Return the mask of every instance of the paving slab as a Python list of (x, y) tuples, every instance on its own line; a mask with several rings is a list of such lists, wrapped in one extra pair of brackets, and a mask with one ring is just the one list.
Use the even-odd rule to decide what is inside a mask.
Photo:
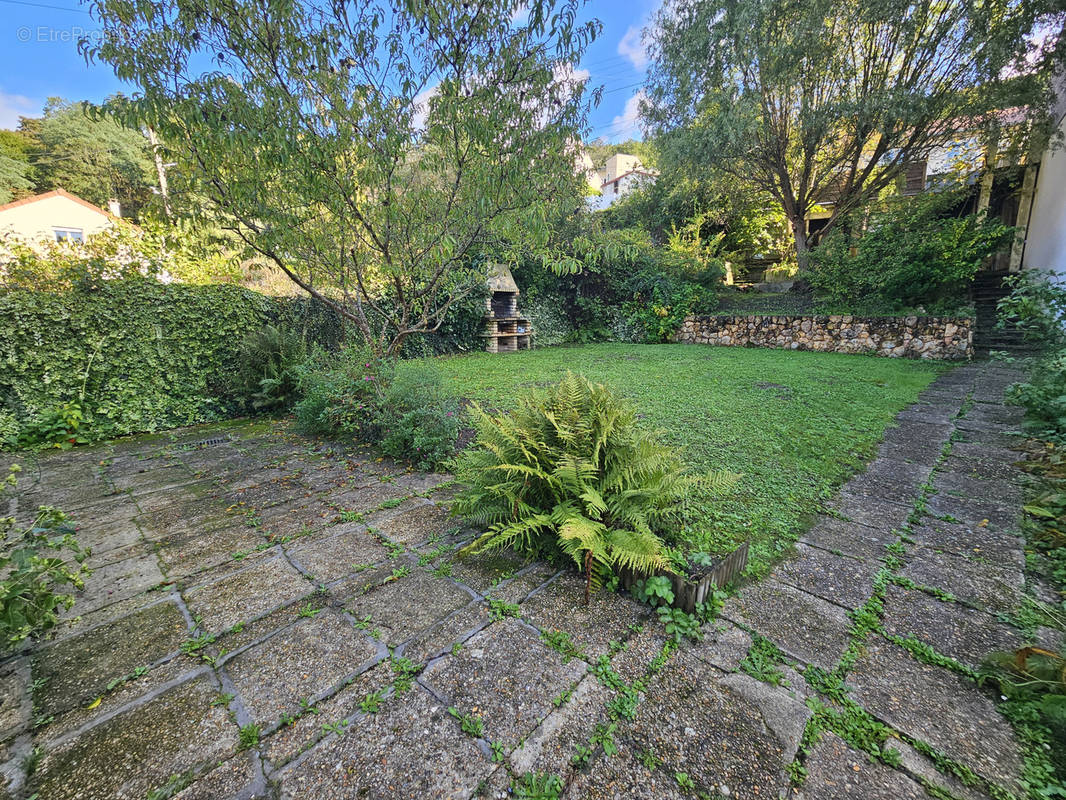
[(363, 718), (358, 725), (351, 725), (343, 736), (331, 736), (280, 774), (280, 796), (286, 800), (333, 798), (467, 798), (474, 794), (480, 782), (496, 769), (471, 738), (462, 733), (444, 705), (416, 685), (410, 692), (388, 699), (377, 713)]
[(652, 754), (667, 774), (683, 772), (703, 791), (721, 796), (744, 797), (776, 797), (789, 783), (784, 771), (791, 759), (810, 713), (804, 703), (785, 693), (742, 674), (727, 675), (684, 653), (677, 654), (649, 684), (647, 695), (638, 707), (636, 716), (624, 735), (632, 750)]
[(1021, 480), (1025, 473), (1015, 465), (1021, 454), (1010, 451), (1002, 451), (998, 454), (981, 453), (964, 455), (957, 452), (957, 446), (953, 447), (952, 454), (944, 460), (941, 469), (946, 473), (953, 473), (975, 479), (1012, 484)]
[(55, 716), (80, 705), (86, 705), (104, 693), (108, 683), (134, 672), (137, 668), (151, 665), (168, 655), (176, 653), (182, 641), (189, 636), (185, 618), (174, 602), (166, 600), (111, 623), (37, 650), (32, 657), (32, 671), (35, 684), (34, 701), (39, 716)]
[(233, 574), (220, 578), (214, 582), (185, 591), (185, 599), (194, 618), (199, 618), (202, 629), (211, 633), (219, 633), (242, 621), (253, 619), (308, 594), (314, 588), (283, 556), (275, 556)]
[(995, 617), (956, 603), (943, 602), (921, 591), (905, 589), (893, 585), (887, 588), (883, 626), (886, 633), (903, 638), (912, 637), (928, 645), (941, 654), (949, 656), (974, 669), (978, 669), (985, 657), (994, 651), (1012, 651), (1026, 644), (1026, 637), (1015, 629), (998, 621)]
[(176, 687), (145, 704), (123, 712), (66, 743), (47, 751), (31, 780), (31, 789), (47, 800), (111, 800), (117, 798), (143, 798), (149, 792), (165, 784), (172, 775), (205, 768), (233, 754), (237, 746), (237, 726), (229, 719), (225, 708), (211, 705), (220, 691), (216, 683), (208, 678), (201, 678)]
[(83, 589), (73, 592), (75, 604), (69, 613), (83, 615), (107, 607), (124, 600), (139, 599), (141, 603), (146, 605), (156, 598), (137, 598), (144, 592), (163, 583), (164, 577), (159, 568), (157, 559), (152, 555), (142, 554), (100, 566), (93, 572)]
[(350, 489), (346, 491), (332, 494), (330, 500), (339, 509), (363, 514), (367, 514), (379, 509), (383, 503), (404, 499), (409, 494), (405, 488), (396, 484), (378, 481), (362, 487)]
[(918, 662), (906, 651), (876, 635), (870, 637), (863, 652), (847, 679), (855, 699), (876, 717), (909, 736), (928, 743), (949, 757), (969, 767), (982, 777), (1021, 795), (1022, 758), (1020, 749), (1007, 720), (997, 712), (992, 699), (974, 684), (947, 670)]
[(318, 581), (331, 582), (384, 560), (390, 553), (361, 523), (344, 523), (327, 529), (318, 535), (300, 539), (286, 547), (293, 560)]
[(907, 534), (916, 544), (932, 549), (955, 553), (969, 558), (986, 559), (1001, 565), (1022, 569), (1024, 565), (1024, 544), (1022, 539), (1012, 532), (1004, 532), (987, 524), (967, 525), (950, 522), (926, 515), (919, 524), (912, 527)]
[(799, 540), (803, 544), (818, 547), (826, 551), (844, 554), (871, 561), (877, 561), (886, 555), (885, 546), (896, 541), (898, 537), (893, 527), (863, 525), (858, 523), (848, 522), (829, 516), (819, 515), (814, 524)]
[(726, 603), (722, 615), (732, 622), (752, 628), (771, 640), (792, 657), (830, 670), (836, 664), (848, 643), (851, 624), (844, 609), (812, 595), (776, 581), (771, 578), (743, 590)]
[(466, 606), (454, 612), (431, 627), (416, 635), (396, 650), (397, 654), (407, 658), (418, 664), (422, 664), (434, 658), (448, 653), (457, 645), (462, 646), (473, 635), (488, 625), (491, 619), (488, 608), (484, 603), (472, 601)]
[(284, 766), (316, 743), (326, 738), (330, 731), (325, 726), (339, 726), (341, 730), (347, 732), (363, 725), (367, 714), (361, 710), (361, 704), (372, 692), (384, 697), (391, 687), (396, 675), (388, 662), (382, 662), (370, 669), (357, 675), (337, 692), (313, 703), (313, 711), (292, 714), (292, 719), (273, 731), (260, 746), (260, 751), (268, 766), (273, 770)]
[(174, 800), (220, 800), (225, 797), (229, 800), (267, 800), (270, 794), (256, 752), (242, 752), (222, 763), (197, 780), (190, 786), (174, 796)]
[(433, 538), (443, 539), (448, 532), (458, 527), (456, 521), (450, 518), (447, 511), (428, 500), (420, 498), (413, 498), (392, 511), (385, 511), (368, 519), (368, 525), (377, 530), (393, 541), (408, 546), (424, 542)]
[(979, 498), (983, 501), (1006, 506), (1021, 506), (1023, 494), (1022, 487), (1012, 480), (975, 478), (970, 472), (962, 472), (941, 471), (935, 476), (934, 487), (938, 492), (960, 498)]
[[(238, 523), (233, 523), (227, 526), (206, 531), (167, 536), (157, 542), (155, 552), (161, 567), (169, 580), (186, 579), (198, 573), (231, 561), (241, 553), (249, 553), (265, 543), (264, 538), (257, 530)], [(234, 562), (234, 569), (240, 569), (240, 562)]]
[(588, 605), (584, 603), (585, 582), (583, 577), (569, 570), (530, 595), (521, 605), (522, 617), (544, 631), (566, 631), (573, 642), (593, 660), (607, 653), (612, 642), (620, 642), (628, 636), (632, 627), (648, 623), (654, 615), (648, 607), (616, 592), (601, 591), (591, 594)]
[(486, 594), (504, 580), (508, 579), (528, 564), (528, 559), (508, 548), (474, 554), (455, 555), (451, 558), (452, 570), (452, 577), (482, 594)]
[(553, 709), (552, 699), (573, 686), (586, 672), (588, 665), (577, 659), (566, 659), (543, 643), (539, 635), (515, 619), (505, 619), (490, 626), (467, 641), (458, 654), (449, 654), (428, 665), (420, 680), (462, 713), (482, 717), (486, 738), (511, 749), (523, 741)]
[(820, 739), (807, 756), (804, 764), (809, 772), (801, 790), (796, 796), (802, 796), (806, 800), (849, 800), (860, 797), (866, 800), (924, 800), (927, 796), (923, 787), (905, 775), (879, 762), (874, 761), (867, 754), (849, 747), (843, 740), (831, 733), (823, 733)]
[(510, 755), (509, 761), (514, 773), (520, 775), (530, 772), (558, 775), (567, 782), (576, 769), (572, 761), (578, 746), (587, 747), (597, 727), (610, 724), (607, 706), (616, 693), (604, 687), (594, 676), (587, 675), (577, 683), (567, 701), (550, 712), (543, 720)]
[(295, 624), (227, 662), (225, 668), (254, 722), (265, 727), (277, 722), (283, 713), (296, 714), (300, 709), (300, 701), (312, 698), (339, 687), (340, 682), (350, 675), (368, 668), (388, 655), (386, 651), (339, 614), (327, 609), (319, 612), (312, 618), (302, 618)]
[[(355, 595), (346, 605), (351, 614), (359, 620), (369, 616), (371, 627), (380, 631), (384, 641), (394, 646), (430, 628), (470, 602), (472, 597), (468, 592), (450, 580), (434, 576), (425, 569), (405, 563), (411, 573), (405, 577), (376, 584), (367, 593)], [(367, 577), (371, 582), (378, 576), (368, 572)]]
[(562, 800), (635, 800), (641, 798), (660, 800), (685, 800), (692, 797), (690, 793), (681, 789), (674, 774), (669, 773), (666, 769), (648, 765), (653, 763), (646, 751), (638, 751), (624, 742), (618, 744), (618, 753), (609, 757), (600, 753), (587, 768), (575, 775), (562, 795)]
[(927, 514), (969, 526), (988, 524), (999, 530), (1011, 531), (1016, 530), (1021, 518), (1020, 508), (1005, 506), (994, 502), (982, 500), (975, 496), (959, 497), (943, 492), (938, 492), (929, 498), (926, 505)]
[(831, 602), (852, 609), (862, 606), (869, 598), (873, 590), (873, 575), (882, 567), (878, 561), (869, 562), (833, 553), (799, 543), (796, 547), (797, 555), (781, 564), (774, 572), (775, 579)]
[(995, 612), (1012, 612), (1020, 606), (1024, 585), (1024, 577), (1020, 569), (985, 559), (969, 558), (955, 553), (920, 547), (913, 550), (899, 575), (924, 586), (949, 592), (960, 601)]
[(869, 527), (894, 529), (905, 523), (913, 509), (913, 504), (904, 504), (879, 498), (873, 495), (855, 494), (846, 487), (826, 505), (837, 516), (845, 521), (855, 522)]

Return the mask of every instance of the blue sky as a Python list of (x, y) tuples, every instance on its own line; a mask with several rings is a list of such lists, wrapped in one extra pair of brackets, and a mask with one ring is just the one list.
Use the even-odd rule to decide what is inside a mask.
[[(15, 128), (19, 115), (38, 116), (46, 98), (52, 96), (97, 102), (118, 91), (132, 92), (132, 88), (118, 80), (107, 65), (87, 65), (77, 51), (77, 41), (97, 29), (86, 5), (74, 0), (0, 0), (0, 109), (0, 128)], [(599, 18), (604, 26), (602, 35), (592, 46), (579, 68), (589, 71), (589, 86), (604, 86), (603, 100), (591, 117), (594, 138), (602, 136), (612, 141), (641, 137), (636, 124), (637, 93), (644, 76), (646, 61), (640, 39), (640, 30), (658, 5), (658, 0), (590, 0), (582, 16)]]

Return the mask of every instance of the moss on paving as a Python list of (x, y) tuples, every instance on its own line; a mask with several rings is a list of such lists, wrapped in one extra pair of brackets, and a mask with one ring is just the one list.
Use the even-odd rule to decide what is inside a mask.
[(634, 401), (648, 426), (661, 431), (664, 440), (679, 447), (686, 464), (693, 470), (730, 470), (744, 474), (737, 487), (724, 498), (694, 498), (691, 522), (678, 536), (685, 548), (724, 554), (746, 539), (752, 543), (752, 569), (763, 575), (807, 526), (808, 517), (869, 459), (894, 415), (916, 400), (921, 391), (948, 367), (928, 362), (820, 353), (680, 345), (599, 344), (576, 347), (556, 347), (504, 355), (480, 354), (436, 359), (449, 386), (459, 395), (502, 410), (513, 406), (519, 396), (560, 378), (568, 368), (610, 385)]

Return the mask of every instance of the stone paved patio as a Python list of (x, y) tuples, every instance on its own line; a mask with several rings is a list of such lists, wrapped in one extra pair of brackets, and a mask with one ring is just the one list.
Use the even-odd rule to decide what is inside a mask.
[[(77, 520), (95, 571), (59, 635), (0, 663), (0, 735), (6, 798), (427, 798), (506, 797), (534, 773), (558, 775), (566, 798), (908, 798), (925, 796), (927, 786), (960, 798), (987, 798), (995, 789), (1021, 795), (1022, 750), (991, 696), (962, 674), (918, 660), (908, 642), (918, 641), (973, 668), (988, 649), (1021, 646), (1035, 637), (1008, 624), (1025, 591), (1021, 543), (1014, 531), (1020, 498), (1008, 434), (1019, 415), (998, 401), (1016, 374), (991, 365), (970, 365), (944, 375), (888, 430), (879, 457), (838, 496), (771, 578), (740, 590), (700, 641), (670, 651), (661, 627), (647, 609), (620, 595), (601, 593), (585, 608), (576, 576), (507, 553), (457, 561), (453, 549), (471, 536), (446, 516), (447, 476), (416, 473), (358, 450), (293, 436), (282, 423), (246, 421), (141, 437), (44, 457), (24, 472), (15, 512), (26, 520), (39, 503), (60, 506)], [(820, 697), (801, 675), (812, 665), (841, 675), (853, 701), (894, 731), (899, 764), (876, 762), (830, 730), (800, 748)], [(784, 653), (780, 685), (755, 679), (738, 668), (750, 649), (764, 638)], [(857, 635), (852, 614), (880, 590), (884, 594), (880, 628)], [(926, 752), (978, 776), (970, 787), (940, 771)], [(790, 783), (789, 764), (798, 759), (808, 776), (801, 787)]]

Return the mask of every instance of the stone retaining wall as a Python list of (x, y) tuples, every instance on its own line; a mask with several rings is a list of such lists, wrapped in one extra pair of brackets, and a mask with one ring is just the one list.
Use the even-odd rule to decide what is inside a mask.
[(847, 315), (813, 316), (689, 316), (685, 319), (677, 337), (678, 342), (730, 346), (746, 346), (848, 353), (869, 353), (889, 357), (905, 357), (954, 360), (970, 358), (972, 349), (972, 319), (925, 317), (862, 317)]

